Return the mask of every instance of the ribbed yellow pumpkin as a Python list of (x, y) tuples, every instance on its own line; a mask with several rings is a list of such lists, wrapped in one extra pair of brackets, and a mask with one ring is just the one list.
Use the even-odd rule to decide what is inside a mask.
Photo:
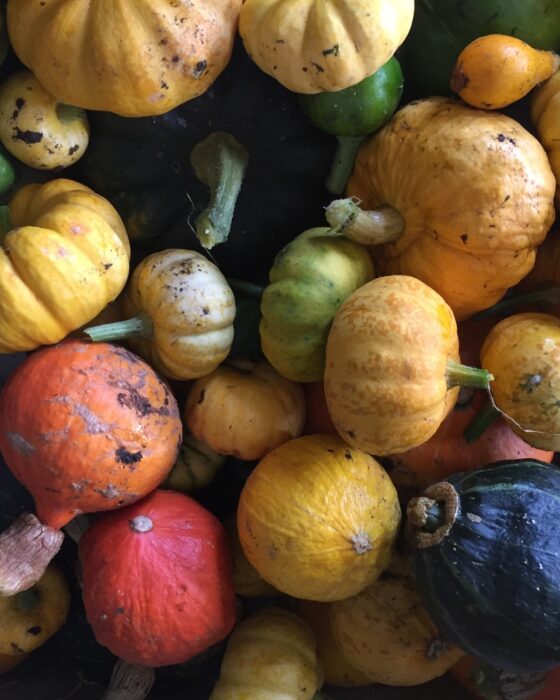
[(11, 43), (20, 60), (35, 73), (42, 85), (60, 100), (86, 109), (111, 111), (124, 116), (147, 116), (161, 114), (205, 92), (229, 61), (236, 31), (241, 0), (207, 0), (197, 3), (185, 0), (62, 0), (43, 2), (36, 0), (9, 0), (7, 8), (8, 31)]
[(18, 191), (9, 204), (9, 225), (5, 227), (0, 255), (0, 352), (26, 351), (57, 342), (95, 317), (111, 301), (116, 298), (125, 285), (129, 269), (130, 246), (124, 226), (116, 211), (108, 201), (83, 185), (68, 179), (56, 179), (43, 184), (27, 185)]
[(406, 37), (411, 27), (414, 10), (414, 0), (357, 0), (341, 3), (331, 0), (246, 0), (242, 7), (239, 20), (239, 28), (246, 50), (259, 67), (292, 91), (309, 94), (325, 91), (337, 91), (356, 84), (376, 71), (391, 58)]

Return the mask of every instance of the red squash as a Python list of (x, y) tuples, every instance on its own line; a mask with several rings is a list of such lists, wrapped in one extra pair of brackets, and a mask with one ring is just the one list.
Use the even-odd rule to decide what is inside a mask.
[(224, 529), (217, 519), (189, 496), (171, 491), (157, 490), (143, 500), (125, 508), (100, 516), (87, 531), (78, 546), (83, 575), (83, 598), (87, 616), (98, 642), (124, 660), (141, 665), (155, 667), (183, 662), (202, 652), (228, 635), (235, 623), (236, 607), (230, 554)]

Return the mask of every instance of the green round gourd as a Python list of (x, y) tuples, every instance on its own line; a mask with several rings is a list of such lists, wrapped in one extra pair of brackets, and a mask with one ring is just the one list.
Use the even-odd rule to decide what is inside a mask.
[(261, 302), (261, 321), (259, 327), (262, 351), (269, 362), (283, 377), (298, 382), (319, 382), (323, 377), (327, 336), (336, 311), (348, 296), (374, 276), (374, 267), (367, 249), (326, 227), (317, 227), (304, 232), (283, 248), (276, 257), (269, 274), (270, 283), (264, 290)]
[(171, 471), (162, 485), (163, 488), (189, 493), (199, 490), (209, 485), (218, 474), (225, 460), (225, 456), (217, 453), (204, 443), (187, 433), (183, 439), (176, 461)]

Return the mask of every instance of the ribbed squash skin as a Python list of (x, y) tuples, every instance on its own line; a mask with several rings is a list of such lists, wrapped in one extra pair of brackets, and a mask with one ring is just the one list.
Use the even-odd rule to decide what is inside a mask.
[(560, 518), (560, 469), (533, 459), (497, 463), (471, 473), (451, 475), (446, 481), (453, 485), (459, 496), (459, 512), (448, 534), (437, 544), (412, 551), (413, 574), (427, 610), (442, 635), (470, 654), (499, 668), (521, 672), (544, 670), (560, 664), (560, 530), (557, 525)]

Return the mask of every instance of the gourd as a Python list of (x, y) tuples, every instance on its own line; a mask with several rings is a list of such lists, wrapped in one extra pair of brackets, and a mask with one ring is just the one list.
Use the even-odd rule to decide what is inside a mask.
[(76, 514), (116, 508), (140, 499), (155, 488), (172, 468), (182, 436), (182, 427), (177, 404), (169, 388), (145, 362), (123, 348), (107, 344), (93, 344), (77, 341), (67, 341), (58, 345), (39, 350), (28, 357), (10, 376), (0, 396), (0, 449), (7, 466), (33, 496), (37, 516), (24, 514), (0, 536), (0, 595), (10, 595), (33, 585), (61, 546), (63, 535), (60, 531)]
[(527, 312), (516, 314), (500, 321), (491, 331), (481, 349), (481, 364), (495, 375), (492, 392), (497, 409), (502, 412), (514, 432), (532, 446), (544, 450), (560, 450), (560, 408), (557, 404), (557, 397), (560, 390), (557, 368), (558, 349), (560, 345), (560, 319), (549, 314)]
[(346, 661), (369, 678), (370, 683), (382, 683), (387, 685), (410, 686), (422, 684), (442, 675), (449, 670), (465, 653), (441, 639), (436, 628), (424, 608), (411, 576), (385, 572), (378, 580), (359, 594), (331, 604), (330, 619), (332, 633)]
[(55, 8), (28, 0), (9, 0), (7, 6), (7, 23), (10, 42), (20, 60), (35, 74), (42, 85), (61, 101), (86, 109), (110, 111), (127, 117), (160, 115), (182, 103), (204, 93), (228, 63), (236, 30), (241, 0), (229, 0), (193, 5), (182, 0), (171, 5), (164, 0), (160, 0), (145, 7), (131, 0), (119, 5), (112, 2), (97, 3), (64, 1)]
[(0, 311), (0, 352), (6, 353), (29, 350), (55, 343), (96, 316), (124, 288), (129, 268), (129, 243), (122, 221), (109, 202), (81, 184), (68, 179), (54, 179), (42, 185), (33, 184), (22, 187), (10, 200), (8, 210), (2, 209), (2, 248), (0, 252), (0, 295), (3, 301)]
[(212, 482), (219, 472), (225, 461), (225, 456), (217, 453), (202, 441), (198, 440), (189, 434), (185, 434), (176, 459), (172, 469), (166, 478), (161, 487), (186, 493), (197, 491), (207, 486)]
[(128, 339), (132, 347), (164, 376), (181, 380), (201, 377), (213, 371), (227, 356), (233, 339), (233, 322), (235, 315), (235, 301), (233, 293), (219, 269), (204, 256), (194, 251), (178, 249), (169, 249), (146, 257), (136, 267), (127, 286), (124, 301), (124, 310), (129, 320), (85, 329), (86, 334), (95, 342)]
[(91, 525), (79, 544), (79, 554), (83, 572), (83, 596), (86, 613), (98, 641), (126, 662), (155, 667), (186, 661), (227, 636), (235, 623), (235, 597), (232, 584), (230, 557), (225, 532), (217, 519), (190, 497), (176, 492), (156, 490), (141, 501), (98, 519)]
[(88, 145), (89, 137), (89, 127), (87, 115), (84, 111), (60, 102), (44, 89), (33, 74), (26, 69), (13, 74), (0, 84), (0, 140), (6, 149), (20, 161), (34, 168), (49, 170), (65, 168), (77, 162), (83, 155)]
[(235, 517), (226, 522), (225, 527), (232, 557), (233, 567), (233, 580), (235, 593), (239, 596), (251, 598), (262, 596), (278, 595), (278, 591), (264, 580), (249, 562), (244, 553), (240, 542)]
[(284, 378), (265, 362), (256, 363), (247, 360), (237, 359), (220, 366), (208, 375), (193, 383), (187, 396), (184, 412), (185, 422), (192, 434), (220, 454), (231, 455), (243, 460), (259, 460), (276, 447), (300, 435), (303, 429), (305, 414), (305, 403), (302, 390), (299, 385)]
[(42, 645), (55, 634), (65, 621), (70, 607), (70, 591), (65, 578), (61, 571), (53, 565), (49, 565), (40, 579), (32, 587), (13, 596), (0, 598), (0, 670), (9, 670), (8, 666), (14, 666)]
[(370, 244), (375, 246), (376, 271), (380, 274), (403, 274), (419, 278), (444, 297), (459, 321), (491, 306), (530, 271), (534, 263), (536, 247), (543, 241), (554, 220), (554, 178), (543, 148), (533, 136), (514, 120), (499, 113), (473, 109), (457, 101), (436, 97), (412, 102), (398, 111), (388, 124), (366, 141), (360, 149), (347, 190), (348, 195), (359, 198), (364, 209), (374, 209), (375, 219), (361, 214), (361, 209), (352, 202), (337, 206), (328, 219), (331, 226), (352, 237), (352, 231), (361, 233), (361, 243), (370, 233)]
[(329, 413), (338, 432), (348, 444), (376, 455), (384, 456), (406, 451), (424, 443), (433, 435), (454, 406), (460, 386), (487, 388), (491, 377), (489, 373), (459, 364), (459, 347), (456, 322), (452, 310), (438, 293), (419, 280), (405, 275), (391, 275), (372, 280), (358, 289), (342, 304), (334, 318), (328, 338), (326, 351), (325, 392)]
[(311, 700), (322, 685), (322, 670), (317, 658), (315, 639), (306, 623), (298, 615), (280, 608), (270, 607), (259, 610), (237, 625), (228, 643), (218, 679), (209, 700), (260, 700), (265, 697), (270, 700)]
[(491, 34), (477, 38), (463, 49), (459, 55), (451, 76), (451, 89), (461, 97), (467, 104), (480, 109), (498, 109), (506, 107), (523, 98), (537, 85), (551, 77), (560, 68), (560, 56), (551, 51), (538, 50), (517, 38), (502, 34)]
[(557, 181), (556, 198), (556, 203), (560, 204), (560, 192), (558, 184), (560, 180), (560, 151), (558, 144), (560, 129), (558, 125), (558, 114), (560, 110), (560, 74), (556, 73), (533, 93), (531, 104), (531, 119), (537, 132), (539, 139), (547, 153), (551, 167)]
[(290, 90), (304, 94), (342, 90), (356, 84), (376, 71), (391, 58), (410, 30), (414, 11), (414, 0), (375, 0), (371, 3), (360, 0), (349, 6), (332, 2), (321, 3), (316, 0), (298, 0), (294, 3), (284, 0), (246, 0), (241, 9), (239, 20), (239, 31), (247, 52), (260, 68)]
[[(325, 602), (345, 598), (358, 592), (372, 583), (389, 563), (400, 520), (400, 509), (395, 489), (385, 471), (375, 459), (364, 452), (348, 447), (339, 437), (324, 435), (310, 435), (286, 442), (263, 458), (249, 476), (241, 493), (237, 511), (237, 523), (240, 541), (247, 558), (265, 580), (282, 592), (297, 598)], [(325, 503), (329, 503), (329, 517), (325, 519)]]
[(556, 467), (539, 461), (524, 459), (499, 463), (465, 474), (455, 474), (425, 490), (423, 496), (408, 502), (407, 513), (413, 575), (427, 610), (441, 634), (466, 652), (485, 662), (504, 670), (519, 672), (542, 671), (557, 665), (560, 661), (558, 562), (558, 536), (555, 524), (558, 513), (560, 473)]
[(274, 368), (283, 376), (291, 380), (301, 382), (318, 381), (323, 377), (325, 346), (330, 326), (335, 313), (342, 302), (354, 291), (374, 277), (374, 268), (366, 248), (339, 235), (327, 227), (319, 227), (305, 231), (288, 244), (276, 257), (269, 274), (269, 283), (263, 293), (261, 303), (261, 321), (259, 327), (262, 351)]

